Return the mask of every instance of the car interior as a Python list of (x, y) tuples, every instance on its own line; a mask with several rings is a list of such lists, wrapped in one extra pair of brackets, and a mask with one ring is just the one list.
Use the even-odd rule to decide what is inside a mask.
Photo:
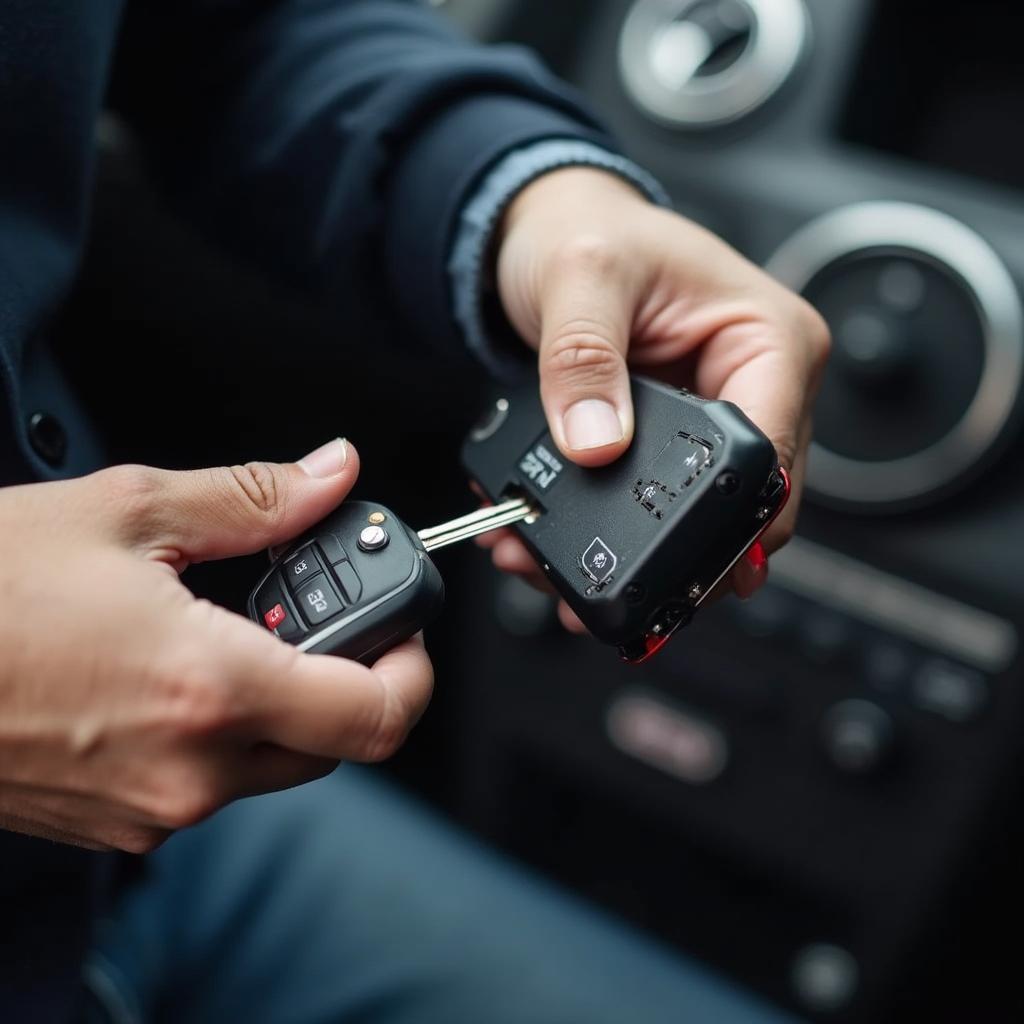
[[(436, 699), (404, 750), (381, 770), (496, 847), (726, 977), (808, 1021), (1022, 1020), (1016, 928), (1024, 911), (1024, 696), (1021, 643), (1024, 620), (1022, 377), (1024, 373), (1024, 77), (1022, 8), (994, 0), (965, 5), (889, 0), (452, 0), (436, 7), (484, 42), (531, 47), (580, 91), (634, 160), (656, 175), (680, 212), (712, 230), (819, 308), (832, 330), (833, 350), (816, 409), (807, 487), (795, 538), (771, 559), (769, 583), (751, 601), (717, 601), (643, 666), (622, 664), (611, 649), (560, 629), (551, 597), (494, 571), (485, 553), (465, 544), (438, 553), (448, 607), (426, 637), (437, 668)], [(113, 460), (185, 467), (254, 458), (287, 459), (338, 433), (353, 437), (364, 467), (354, 496), (386, 503), (417, 529), (476, 507), (459, 462), (460, 443), (496, 387), (470, 355), (438, 357), (403, 341), (391, 323), (354, 325), (225, 256), (167, 209), (115, 115), (101, 123), (99, 181), (85, 266), (57, 330), (60, 356), (83, 385)], [(242, 612), (265, 556), (190, 568), (191, 588)]]

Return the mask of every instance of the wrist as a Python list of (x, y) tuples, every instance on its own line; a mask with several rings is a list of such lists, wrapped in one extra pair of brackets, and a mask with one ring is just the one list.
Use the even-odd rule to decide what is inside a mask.
[[(652, 176), (626, 158), (583, 140), (550, 138), (511, 152), (491, 170), (462, 211), (448, 262), (454, 320), (461, 329), (467, 346), (498, 378), (515, 379), (526, 371), (531, 362), (516, 333), (523, 335), (523, 324), (511, 322), (500, 296), (499, 267), (509, 247), (503, 243), (512, 224), (527, 223), (531, 226), (517, 235), (528, 236), (522, 249), (528, 252), (538, 240), (575, 237), (594, 220), (595, 212), (613, 203), (610, 195), (614, 189), (632, 217), (638, 216), (637, 201), (651, 209), (672, 204), (666, 192)], [(559, 205), (567, 205), (575, 195), (572, 216), (560, 216)], [(531, 198), (519, 203), (525, 191), (531, 191)], [(589, 169), (594, 176), (579, 176)], [(510, 205), (516, 208), (509, 218)]]
[(524, 221), (538, 219), (542, 222), (562, 224), (581, 215), (585, 218), (584, 223), (598, 218), (603, 220), (609, 211), (624, 206), (632, 209), (638, 207), (651, 208), (651, 199), (640, 187), (613, 171), (591, 166), (568, 166), (549, 171), (524, 187), (509, 204), (496, 231), (496, 241), (498, 248), (511, 231)]

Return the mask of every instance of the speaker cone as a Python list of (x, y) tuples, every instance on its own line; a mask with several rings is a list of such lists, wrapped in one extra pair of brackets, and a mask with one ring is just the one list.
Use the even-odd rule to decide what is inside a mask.
[(893, 511), (925, 505), (966, 483), (1011, 435), (1019, 410), (1024, 351), (1021, 303), (1015, 284), (999, 257), (977, 233), (945, 214), (912, 204), (880, 202), (847, 206), (815, 219), (791, 237), (768, 262), (769, 272), (805, 296), (827, 319), (833, 334), (833, 354), (816, 408), (816, 425), (808, 469), (808, 494), (824, 503), (862, 511)]

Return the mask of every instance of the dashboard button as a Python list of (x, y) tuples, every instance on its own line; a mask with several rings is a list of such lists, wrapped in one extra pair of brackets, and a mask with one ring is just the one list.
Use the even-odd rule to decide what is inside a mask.
[(810, 659), (820, 664), (829, 663), (843, 656), (849, 649), (851, 638), (850, 623), (842, 617), (828, 612), (812, 612), (803, 619), (800, 628), (799, 637), (801, 650)]
[(822, 724), (822, 738), (826, 753), (835, 767), (846, 774), (864, 776), (876, 773), (890, 760), (895, 744), (895, 727), (889, 714), (875, 703), (861, 699), (848, 699), (835, 704), (826, 714)]
[(989, 692), (986, 678), (979, 672), (957, 664), (939, 659), (933, 659), (922, 664), (914, 676), (911, 689), (912, 700), (921, 708), (933, 712), (952, 722), (962, 723), (976, 718), (988, 703)]
[(869, 645), (864, 656), (864, 675), (869, 684), (881, 691), (891, 693), (903, 691), (912, 673), (913, 661), (910, 652), (898, 644), (891, 642), (882, 642)]

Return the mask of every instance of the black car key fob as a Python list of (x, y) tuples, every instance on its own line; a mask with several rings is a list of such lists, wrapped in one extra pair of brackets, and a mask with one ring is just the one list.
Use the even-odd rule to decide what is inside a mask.
[(710, 401), (647, 379), (634, 377), (635, 436), (628, 450), (610, 466), (584, 469), (565, 459), (551, 440), (535, 381), (498, 400), (467, 437), (461, 453), (464, 467), (492, 501), (524, 497), (536, 514), (512, 526), (567, 602), (597, 639), (618, 646), (624, 659), (639, 662), (657, 650), (700, 604), (767, 527), (788, 498), (789, 482), (771, 442), (733, 403)]
[(443, 606), (444, 584), (419, 537), (388, 509), (376, 504), (350, 500), (287, 548), (255, 588), (248, 600), (249, 617), (309, 653), (331, 653), (370, 664), (387, 650), (414, 634), (436, 616)]

